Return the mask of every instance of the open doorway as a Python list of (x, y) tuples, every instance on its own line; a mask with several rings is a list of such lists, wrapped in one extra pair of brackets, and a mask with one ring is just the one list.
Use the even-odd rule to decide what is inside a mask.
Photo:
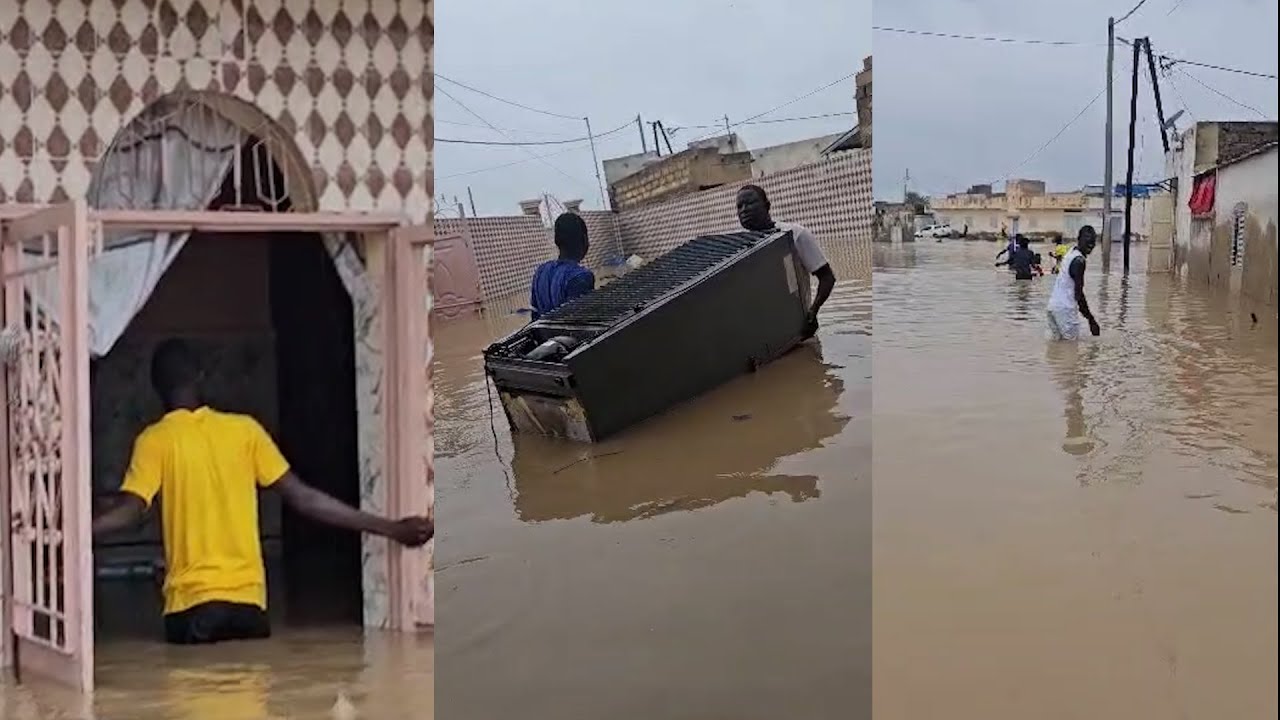
[[(270, 431), (297, 473), (315, 487), (351, 505), (360, 505), (353, 304), (319, 233), (275, 233), (268, 235), (192, 232), (142, 308), (110, 351), (91, 363), (92, 440), (95, 496), (115, 493), (127, 468), (134, 437), (162, 414), (149, 380), (150, 353), (159, 342), (172, 336), (187, 339), (202, 355), (208, 404), (220, 410), (251, 415)], [(268, 576), (268, 609), (276, 625), (360, 624), (363, 612), (361, 538), (352, 534), (317, 525), (283, 508), (274, 493), (260, 495), (259, 513), (262, 548)], [(95, 628), (100, 638), (161, 637), (164, 562), (156, 512), (144, 529), (95, 545)], [(282, 174), (260, 142), (243, 142), (239, 168), (259, 168), (253, 172), (229, 171), (210, 208), (277, 212), (291, 209)]]

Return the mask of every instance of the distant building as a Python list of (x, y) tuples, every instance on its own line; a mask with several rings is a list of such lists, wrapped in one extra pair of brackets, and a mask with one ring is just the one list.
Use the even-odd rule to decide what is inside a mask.
[[(967, 228), (970, 234), (997, 234), (1003, 229), (1011, 233), (1016, 232), (1033, 237), (1050, 236), (1074, 237), (1083, 225), (1091, 225), (1101, 233), (1103, 225), (1103, 206), (1106, 192), (1104, 186), (1090, 186), (1067, 192), (1048, 192), (1044, 181), (1024, 179), (1008, 180), (1004, 193), (993, 192), (990, 185), (975, 185), (968, 192), (932, 199), (931, 206), (938, 222), (949, 224), (958, 231)], [(1146, 239), (1151, 233), (1150, 199), (1159, 189), (1135, 185), (1132, 224), (1134, 240)], [(1123, 235), (1123, 203), (1113, 203), (1111, 218), (1114, 238)], [(1114, 197), (1124, 197), (1123, 185), (1113, 189)]]
[(855, 104), (857, 112), (859, 133), (861, 137), (862, 147), (872, 148), (872, 56), (867, 56), (863, 61), (863, 70), (856, 75), (855, 82)]
[(1277, 144), (1280, 139), (1280, 125), (1273, 122), (1199, 122), (1175, 139), (1166, 158), (1167, 174), (1172, 178), (1176, 196), (1168, 211), (1172, 232), (1167, 246), (1152, 248), (1151, 265), (1184, 274), (1191, 280), (1227, 290), (1275, 313), (1277, 274), (1276, 206), (1277, 202)]

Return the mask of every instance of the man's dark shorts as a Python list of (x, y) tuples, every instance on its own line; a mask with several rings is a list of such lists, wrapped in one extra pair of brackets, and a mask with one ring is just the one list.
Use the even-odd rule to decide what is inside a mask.
[(197, 605), (183, 611), (164, 616), (167, 643), (186, 645), (215, 643), (224, 641), (268, 638), (272, 634), (267, 612), (255, 605), (229, 602), (215, 601)]

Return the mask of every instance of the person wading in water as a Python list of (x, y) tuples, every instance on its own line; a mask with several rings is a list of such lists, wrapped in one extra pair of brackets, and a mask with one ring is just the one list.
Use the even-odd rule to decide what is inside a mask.
[(1087, 320), (1092, 336), (1100, 335), (1100, 327), (1090, 310), (1084, 294), (1084, 277), (1087, 257), (1093, 250), (1096, 244), (1096, 232), (1092, 226), (1086, 225), (1080, 229), (1076, 246), (1069, 251), (1062, 261), (1065, 270), (1056, 276), (1047, 307), (1048, 337), (1053, 340), (1079, 340), (1079, 319), (1082, 315)]
[(1034, 278), (1036, 272), (1040, 271), (1038, 255), (1029, 249), (1029, 239), (1019, 236), (1017, 240), (1017, 247), (1007, 260), (995, 263), (997, 267), (1008, 265), (1014, 271), (1016, 280), (1029, 280)]
[(802, 338), (807, 339), (813, 337), (818, 328), (817, 314), (829, 297), (836, 282), (836, 278), (814, 235), (807, 229), (797, 224), (774, 221), (770, 214), (770, 203), (764, 190), (756, 185), (745, 185), (738, 192), (736, 198), (737, 215), (742, 227), (747, 230), (757, 232), (767, 232), (778, 230), (791, 232), (797, 259), (806, 272), (817, 278), (818, 284), (811, 307), (808, 312)]
[(162, 497), (161, 526), (166, 564), (164, 621), (166, 641), (176, 644), (201, 644), (229, 640), (267, 638), (271, 633), (266, 608), (266, 577), (259, 537), (257, 490), (266, 487), (279, 493), (290, 508), (311, 520), (354, 531), (386, 537), (408, 547), (422, 546), (434, 536), (433, 522), (423, 516), (393, 520), (363, 512), (311, 487), (297, 477), (265, 429), (253, 417), (217, 411), (202, 403), (200, 387), (204, 376), (193, 350), (182, 340), (162, 342), (152, 357), (151, 379), (167, 413), (138, 436), (121, 489), (122, 499), (92, 520), (94, 537), (139, 525), (158, 495)]

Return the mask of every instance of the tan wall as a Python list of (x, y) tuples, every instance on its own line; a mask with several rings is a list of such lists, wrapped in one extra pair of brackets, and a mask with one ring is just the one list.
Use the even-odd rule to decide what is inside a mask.
[(610, 189), (614, 209), (623, 211), (662, 201), (678, 195), (696, 192), (702, 188), (747, 181), (751, 176), (751, 153), (735, 153), (723, 154), (716, 148), (707, 147), (683, 151), (651, 165), (615, 183)]
[(173, 3), (147, 0), (0, 0), (0, 27), (8, 32), (0, 48), (0, 202), (53, 202), (85, 195), (93, 168), (119, 130), (157, 97), (178, 90), (208, 90), (253, 103), (297, 145), (324, 210), (388, 210), (426, 220), (430, 198), (430, 51), (433, 30), (427, 3), (420, 0), (376, 0), (362, 2), (348, 15), (349, 4), (330, 0), (255, 0), (241, 13), (243, 0), (187, 0)]

